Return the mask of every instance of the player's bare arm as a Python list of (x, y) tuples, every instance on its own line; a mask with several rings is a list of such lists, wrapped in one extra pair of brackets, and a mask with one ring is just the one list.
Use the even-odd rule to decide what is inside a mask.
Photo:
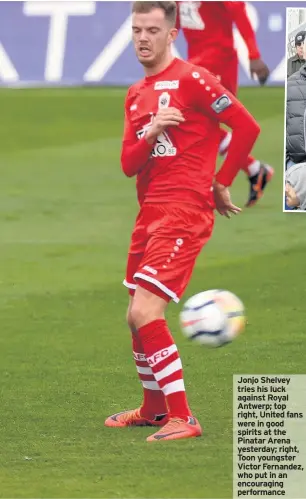
[(252, 78), (257, 77), (260, 84), (264, 85), (268, 79), (270, 72), (269, 68), (261, 58), (259, 50), (257, 45), (256, 36), (247, 14), (245, 2), (224, 2), (227, 9), (230, 13), (233, 21), (236, 25), (248, 48), (250, 64), (250, 71)]
[(164, 132), (167, 127), (172, 126), (179, 126), (179, 124), (185, 121), (185, 120), (180, 110), (179, 110), (174, 107), (170, 107), (168, 108), (164, 108), (159, 110), (153, 120), (152, 126), (146, 133), (145, 138), (149, 144), (154, 144), (158, 136), (163, 132)]

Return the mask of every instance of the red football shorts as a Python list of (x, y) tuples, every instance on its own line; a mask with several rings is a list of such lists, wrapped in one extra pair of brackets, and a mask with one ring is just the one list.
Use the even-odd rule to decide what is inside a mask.
[(129, 288), (129, 293), (133, 296), (137, 284), (168, 301), (178, 302), (188, 285), (195, 263), (196, 259), (204, 245), (208, 242), (212, 234), (214, 223), (214, 214), (212, 209), (203, 209), (187, 205), (182, 205), (171, 203), (162, 204), (147, 204), (143, 205), (137, 217), (132, 235), (128, 256), (126, 275), (124, 285)]

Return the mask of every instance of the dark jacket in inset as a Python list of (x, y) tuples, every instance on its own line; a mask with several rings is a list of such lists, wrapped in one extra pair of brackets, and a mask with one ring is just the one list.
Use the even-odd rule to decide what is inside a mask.
[(300, 70), (303, 65), (304, 65), (306, 61), (304, 59), (300, 59), (298, 55), (297, 54), (289, 59), (288, 58), (287, 65), (287, 78), (288, 78), (296, 72)]
[(286, 152), (287, 160), (289, 159), (295, 163), (306, 162), (306, 63), (300, 70), (289, 78), (287, 82), (287, 97), (286, 128)]

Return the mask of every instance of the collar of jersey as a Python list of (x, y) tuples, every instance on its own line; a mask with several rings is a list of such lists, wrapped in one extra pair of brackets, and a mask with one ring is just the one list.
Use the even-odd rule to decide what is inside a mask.
[(179, 59), (175, 57), (167, 67), (162, 71), (154, 75), (145, 77), (145, 83), (151, 83), (157, 80), (161, 80), (160, 79), (162, 76), (164, 74), (174, 67), (177, 63), (179, 60)]

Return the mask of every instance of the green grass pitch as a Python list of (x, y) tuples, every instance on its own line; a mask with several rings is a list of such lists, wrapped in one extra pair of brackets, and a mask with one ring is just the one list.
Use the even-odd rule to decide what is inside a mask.
[[(141, 392), (131, 354), (129, 333), (125, 324), (127, 293), (122, 285), (129, 239), (137, 209), (133, 179), (126, 179), (120, 170), (119, 155), (122, 124), (124, 89), (0, 90), (1, 123), (0, 182), (0, 314), (1, 320), (0, 353), (1, 403), (0, 443), (0, 498), (43, 498), (232, 498), (232, 374), (305, 373), (305, 285), (306, 219), (302, 214), (282, 213), (282, 182), (284, 89), (241, 89), (240, 98), (261, 123), (262, 132), (256, 146), (256, 155), (275, 166), (276, 174), (264, 197), (257, 206), (230, 220), (218, 217), (213, 238), (201, 255), (185, 298), (201, 290), (218, 287), (227, 288), (238, 294), (246, 305), (249, 323), (245, 333), (231, 345), (217, 350), (206, 350), (191, 344), (181, 335), (178, 326), (179, 305), (170, 305), (168, 317), (182, 356), (189, 399), (194, 412), (204, 427), (204, 438), (165, 444), (147, 444), (145, 438), (153, 430), (140, 428), (119, 430), (103, 428), (106, 415), (139, 405)], [(231, 191), (234, 202), (243, 205), (247, 197), (248, 183), (241, 173)]]

